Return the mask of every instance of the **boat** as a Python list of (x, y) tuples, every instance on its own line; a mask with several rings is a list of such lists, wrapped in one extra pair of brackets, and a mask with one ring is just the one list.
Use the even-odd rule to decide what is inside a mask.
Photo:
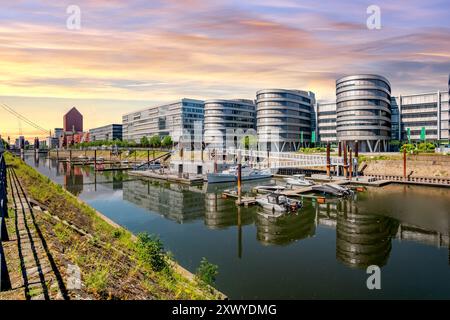
[(325, 194), (329, 194), (334, 196), (341, 197), (349, 196), (353, 194), (353, 191), (350, 189), (337, 184), (329, 183), (324, 184), (314, 185), (311, 187), (313, 191), (319, 192)]
[(323, 184), (317, 184), (319, 185), (315, 185), (311, 186), (312, 191), (318, 192), (323, 194), (327, 194), (335, 196), (340, 197), (344, 196), (344, 193), (341, 191), (330, 186)]
[(342, 192), (343, 195), (346, 196), (352, 195), (354, 192), (354, 191), (348, 188), (338, 184), (331, 183), (327, 183), (324, 185), (326, 185), (337, 190), (337, 191)]
[(289, 212), (297, 212), (302, 207), (303, 203), (300, 201), (288, 198), (286, 196), (276, 193), (272, 193), (268, 195), (256, 198), (256, 202), (265, 210), (270, 212), (274, 215), (278, 215)]
[[(232, 167), (231, 169), (225, 170), (221, 173), (207, 173), (207, 179), (208, 183), (218, 183), (237, 182), (237, 167)], [(241, 168), (241, 180), (244, 181), (256, 180), (265, 179), (271, 178), (272, 176), (271, 172), (267, 170), (262, 170), (254, 169), (248, 166), (244, 165)]]
[(258, 186), (253, 189), (257, 192), (273, 192), (282, 191), (286, 189), (286, 187), (277, 185), (261, 185), (263, 186)]
[(284, 179), (288, 185), (297, 186), (311, 186), (315, 184), (312, 181), (305, 179), (305, 175), (301, 174), (296, 174), (291, 177), (284, 178)]

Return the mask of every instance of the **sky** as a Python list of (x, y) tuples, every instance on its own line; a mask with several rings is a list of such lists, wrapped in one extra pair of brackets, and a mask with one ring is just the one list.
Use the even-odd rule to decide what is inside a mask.
[[(372, 1), (222, 0), (111, 0), (9, 1), (0, 0), (0, 102), (8, 105), (46, 129), (61, 127), (63, 114), (75, 105), (84, 116), (85, 129), (112, 123), (120, 123), (123, 114), (149, 106), (186, 97), (200, 99), (223, 98), (255, 98), (256, 91), (265, 88), (281, 88), (313, 91), (320, 102), (335, 99), (335, 80), (341, 76), (354, 73), (374, 73), (384, 75), (391, 83), (393, 95), (445, 90), (450, 70), (450, 13), (448, 0)], [(46, 135), (0, 108), (0, 135), (14, 138), (21, 132), (27, 137)], [(381, 16), (381, 29), (369, 29), (366, 24), (369, 15), (366, 10), (371, 5), (378, 5)], [(67, 28), (69, 4), (80, 7), (80, 29), (74, 30)]]

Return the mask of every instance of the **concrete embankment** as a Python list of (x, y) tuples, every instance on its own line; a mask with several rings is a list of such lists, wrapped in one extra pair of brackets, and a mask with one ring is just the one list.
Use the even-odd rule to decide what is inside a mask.
[[(407, 176), (412, 177), (443, 178), (450, 178), (450, 156), (440, 155), (408, 155), (406, 165)], [(403, 176), (403, 160), (400, 154), (396, 156), (386, 157), (385, 159), (378, 157), (371, 159), (368, 155), (365, 160), (360, 163), (360, 170), (363, 170), (364, 175)]]
[(180, 266), (171, 258), (164, 256), (167, 266), (162, 270), (156, 271), (153, 265), (148, 263), (148, 252), (143, 255), (136, 237), (69, 193), (60, 186), (55, 184), (19, 159), (8, 154), (7, 160), (9, 177), (8, 195), (10, 210), (10, 217), (7, 222), (10, 239), (5, 247), (6, 258), (12, 289), (0, 294), (0, 299), (224, 299), (225, 296), (213, 288), (196, 280), (192, 274)]

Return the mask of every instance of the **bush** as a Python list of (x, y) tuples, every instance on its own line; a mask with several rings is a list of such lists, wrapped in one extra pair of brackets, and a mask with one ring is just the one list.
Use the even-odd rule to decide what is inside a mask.
[(209, 285), (213, 285), (215, 281), (218, 274), (218, 266), (211, 263), (204, 257), (203, 257), (198, 268), (197, 267), (196, 275), (197, 279)]
[(421, 153), (434, 152), (435, 150), (435, 146), (433, 143), (427, 142), (421, 142), (423, 143), (413, 144), (403, 144), (399, 151), (403, 152), (406, 148), (406, 153), (415, 153), (413, 154)]
[(160, 147), (161, 145), (161, 140), (160, 136), (156, 135), (155, 135), (150, 138), (149, 145), (154, 148)]
[(138, 236), (138, 240), (136, 244), (136, 249), (139, 259), (144, 263), (149, 264), (154, 271), (161, 271), (168, 268), (168, 264), (164, 247), (160, 239), (155, 235), (150, 235), (146, 233), (139, 233)]
[(170, 147), (174, 144), (173, 143), (171, 136), (165, 136), (161, 142), (161, 145), (164, 147)]

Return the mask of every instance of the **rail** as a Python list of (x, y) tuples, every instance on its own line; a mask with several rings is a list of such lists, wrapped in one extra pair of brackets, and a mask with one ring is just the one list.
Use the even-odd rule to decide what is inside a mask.
[(3, 249), (3, 241), (9, 241), (8, 237), (6, 225), (5, 220), (8, 216), (7, 191), (7, 178), (6, 163), (4, 157), (4, 150), (2, 142), (0, 140), (0, 216), (1, 214), (0, 221), (0, 292), (5, 291), (11, 289), (11, 285)]
[(403, 176), (389, 175), (364, 174), (366, 175), (363, 176), (372, 177), (373, 177), (379, 180), (386, 180), (403, 182), (407, 182), (421, 184), (439, 185), (450, 186), (450, 178), (446, 177), (441, 178), (437, 177), (419, 177), (407, 176), (405, 180)]

